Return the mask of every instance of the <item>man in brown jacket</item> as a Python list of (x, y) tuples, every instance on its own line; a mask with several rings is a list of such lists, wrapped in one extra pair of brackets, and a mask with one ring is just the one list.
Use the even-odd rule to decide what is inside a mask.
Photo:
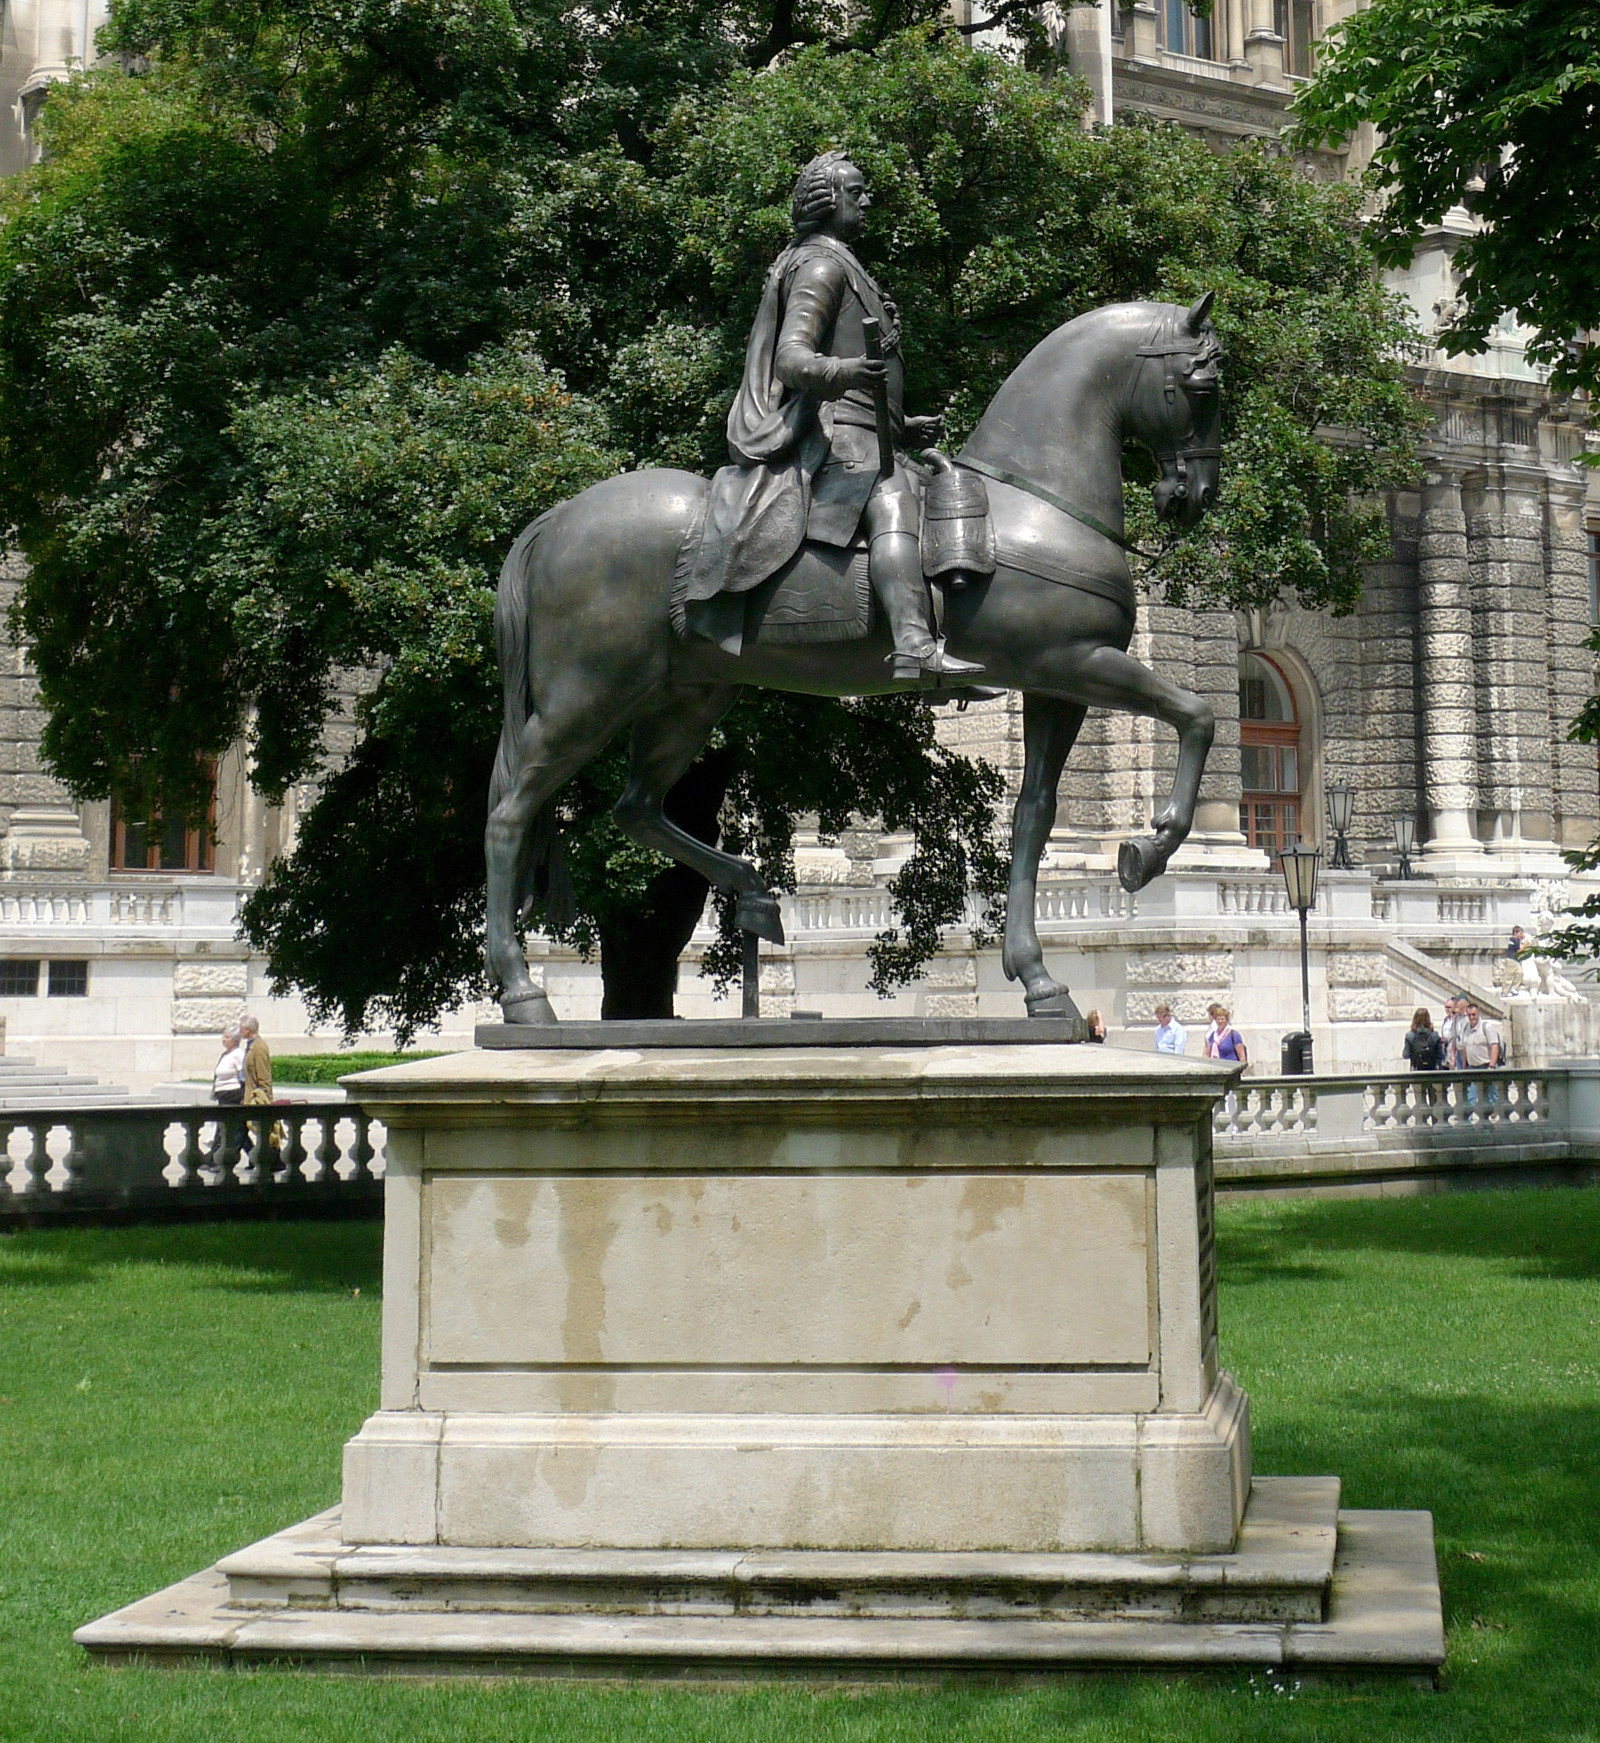
[(252, 1016), (247, 1016), (241, 1020), (240, 1031), (246, 1046), (244, 1081), (244, 1106), (269, 1106), (274, 1099), (270, 1051), (264, 1040), (260, 1037), (258, 1020)]

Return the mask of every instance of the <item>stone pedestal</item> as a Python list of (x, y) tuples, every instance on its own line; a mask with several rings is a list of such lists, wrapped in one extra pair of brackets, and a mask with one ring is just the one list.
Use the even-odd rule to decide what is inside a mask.
[(346, 1449), (344, 1531), (348, 1542), (674, 1549), (751, 1548), (1050, 1551), (1231, 1549), (1250, 1483), (1246, 1400), (1217, 1368), (1209, 1113), (1226, 1073), (1213, 1065), (1081, 1046), (952, 1046), (464, 1054), (366, 1076), (357, 1093), (388, 1129), (383, 1407)]
[(920, 1046), (889, 1025), (791, 1022), (696, 1045), (694, 1024), (596, 1026), (615, 1046), (506, 1048), (417, 1063), (348, 1080), (356, 1098), (388, 1127), (382, 1407), (346, 1446), (343, 1505), (78, 1633), (96, 1654), (576, 1673), (865, 1676), (1053, 1670), (1103, 1663), (1313, 1663), (1430, 1674), (1443, 1652), (1427, 1516), (1340, 1514), (1336, 1479), (1251, 1483), (1246, 1398), (1218, 1366), (1210, 1136), (1213, 1103), (1232, 1075), (1218, 1064), (1048, 1041), (1048, 1024), (929, 1023)]

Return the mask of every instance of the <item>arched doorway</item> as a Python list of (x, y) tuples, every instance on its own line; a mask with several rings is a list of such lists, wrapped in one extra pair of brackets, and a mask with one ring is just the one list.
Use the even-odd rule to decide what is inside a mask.
[(1239, 664), (1241, 768), (1240, 827), (1249, 844), (1274, 856), (1299, 839), (1301, 829), (1302, 773), (1301, 726), (1291, 686), (1278, 666), (1264, 654), (1241, 653)]

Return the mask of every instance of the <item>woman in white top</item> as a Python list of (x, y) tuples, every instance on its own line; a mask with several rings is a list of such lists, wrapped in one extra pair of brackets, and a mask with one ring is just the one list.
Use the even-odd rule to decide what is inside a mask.
[(241, 1042), (240, 1031), (230, 1028), (223, 1036), (223, 1051), (214, 1070), (213, 1093), (216, 1102), (234, 1106), (243, 1102), (246, 1049)]

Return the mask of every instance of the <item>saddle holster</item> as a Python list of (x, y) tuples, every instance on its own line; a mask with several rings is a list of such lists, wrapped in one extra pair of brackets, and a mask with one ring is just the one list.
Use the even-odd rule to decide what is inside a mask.
[(933, 470), (925, 486), (921, 533), (922, 570), (929, 581), (960, 589), (972, 578), (992, 575), (996, 568), (996, 546), (985, 483), (979, 474), (959, 468), (939, 450), (928, 450), (925, 457)]

